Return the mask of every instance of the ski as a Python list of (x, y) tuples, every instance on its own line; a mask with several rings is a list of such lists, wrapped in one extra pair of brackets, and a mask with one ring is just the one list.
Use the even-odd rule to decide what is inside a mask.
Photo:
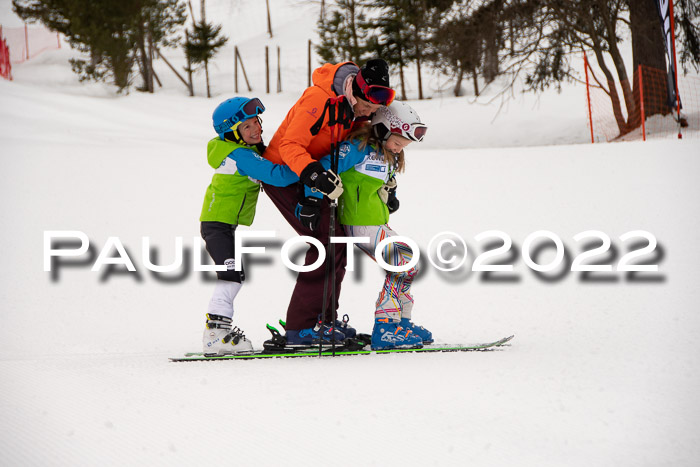
[(321, 349), (320, 353), (318, 347), (309, 347), (302, 349), (283, 349), (278, 353), (273, 353), (268, 350), (260, 350), (247, 354), (206, 357), (202, 352), (187, 353), (181, 357), (170, 357), (170, 362), (177, 362), (232, 360), (245, 360), (279, 358), (290, 358), (328, 356), (340, 356), (386, 354), (409, 353), (450, 352), (485, 351), (491, 351), (503, 346), (513, 339), (513, 335), (495, 341), (486, 343), (462, 345), (434, 344), (427, 345), (421, 348), (408, 349), (368, 350), (340, 350), (332, 351)]

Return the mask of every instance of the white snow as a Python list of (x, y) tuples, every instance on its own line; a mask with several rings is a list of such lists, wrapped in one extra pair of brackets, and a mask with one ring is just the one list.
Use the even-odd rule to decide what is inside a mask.
[[(118, 97), (108, 85), (79, 84), (66, 61), (76, 53), (65, 47), (14, 67), (14, 82), (0, 81), (1, 258), (0, 397), (0, 465), (128, 465), (332, 465), (693, 466), (700, 454), (699, 353), (698, 199), (700, 166), (697, 133), (684, 138), (590, 145), (587, 140), (583, 87), (568, 85), (561, 94), (519, 95), (499, 112), (497, 102), (450, 97), (431, 82), (431, 100), (410, 102), (430, 127), (425, 142), (409, 147), (407, 172), (399, 178), (400, 211), (392, 216), (391, 227), (421, 245), (424, 266), (415, 286), (415, 321), (431, 329), (440, 343), (478, 342), (515, 334), (511, 347), (496, 352), (216, 362), (174, 364), (167, 358), (199, 349), (205, 311), (213, 286), (191, 263), (171, 275), (149, 273), (142, 259), (142, 237), (149, 237), (162, 265), (175, 260), (175, 237), (182, 237), (188, 259), (199, 231), (198, 215), (211, 172), (205, 160), (205, 144), (213, 135), (209, 116), (218, 102), (233, 94), (231, 43), (214, 65), (214, 99), (186, 97), (185, 89), (160, 61), (157, 70), (166, 87), (152, 96), (136, 92)], [(306, 41), (312, 37), (319, 4), (272, 0), (274, 39), (266, 37), (263, 1), (246, 0), (238, 2), (208, 2), (208, 18), (221, 22), (240, 48), (255, 91), (268, 108), (263, 118), (267, 141), (306, 85)], [(295, 235), (263, 194), (254, 226), (246, 230), (275, 230), (276, 238), (262, 243), (269, 254), (248, 258), (248, 282), (237, 299), (235, 321), (258, 348), (269, 335), (263, 325), (284, 317), (294, 278), (279, 259), (281, 243)], [(620, 240), (622, 234), (640, 229), (654, 234), (659, 246), (639, 262), (659, 265), (658, 273), (596, 273), (590, 277), (558, 268), (541, 279), (521, 258), (526, 237), (543, 229), (560, 236), (570, 260), (597, 245), (573, 241), (577, 233), (595, 229), (611, 237), (613, 251), (596, 258), (614, 267), (639, 239)], [(370, 332), (373, 304), (384, 274), (372, 261), (356, 253), (356, 271), (346, 275), (339, 308), (361, 332)], [(91, 253), (76, 259), (80, 264), (43, 271), (45, 231), (82, 231), (90, 238)], [(457, 232), (468, 244), (468, 261), (455, 272), (440, 272), (425, 259), (430, 238), (443, 231)], [(513, 239), (513, 249), (497, 258), (514, 265), (514, 272), (493, 274), (490, 281), (470, 267), (493, 239), (475, 240), (478, 233), (498, 229)], [(282, 45), (284, 94), (264, 94), (263, 53), (248, 51), (253, 47)], [(120, 238), (138, 272), (89, 270), (111, 236)], [(552, 247), (531, 255), (542, 265), (553, 259)], [(10, 1), (2, 1), (0, 19), (10, 18)], [(171, 50), (168, 55), (175, 63), (182, 53)], [(197, 93), (203, 95), (203, 79), (198, 75)], [(283, 51), (299, 46), (294, 58)]]

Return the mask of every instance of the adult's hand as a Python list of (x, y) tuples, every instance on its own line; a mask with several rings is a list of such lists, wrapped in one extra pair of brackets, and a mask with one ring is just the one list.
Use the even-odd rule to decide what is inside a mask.
[(321, 205), (322, 199), (309, 196), (296, 205), (295, 215), (301, 222), (303, 226), (313, 231), (318, 227), (321, 215)]
[(320, 162), (316, 161), (307, 165), (300, 175), (301, 180), (305, 185), (322, 193), (332, 200), (337, 199), (343, 192), (342, 182), (338, 176), (331, 170), (326, 170)]

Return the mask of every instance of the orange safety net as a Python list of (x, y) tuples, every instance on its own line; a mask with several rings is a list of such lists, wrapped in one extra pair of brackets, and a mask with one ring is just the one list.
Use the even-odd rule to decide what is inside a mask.
[(587, 75), (587, 100), (588, 124), (593, 142), (655, 138), (674, 138), (682, 136), (693, 138), (700, 138), (700, 78), (696, 75), (678, 76), (678, 92), (681, 102), (681, 114), (679, 119), (675, 102), (671, 107), (668, 102), (667, 79), (666, 71), (640, 65), (634, 72), (631, 85), (632, 92), (631, 113), (624, 101), (623, 94), (617, 85), (611, 93), (619, 96), (620, 105), (617, 118), (614, 111), (608, 83), (601, 83), (584, 55)]
[(21, 63), (36, 56), (45, 51), (58, 49), (61, 47), (59, 33), (53, 32), (42, 26), (34, 27), (25, 26), (21, 27), (2, 28), (2, 32), (5, 39), (10, 50), (11, 58), (11, 63), (16, 64)]

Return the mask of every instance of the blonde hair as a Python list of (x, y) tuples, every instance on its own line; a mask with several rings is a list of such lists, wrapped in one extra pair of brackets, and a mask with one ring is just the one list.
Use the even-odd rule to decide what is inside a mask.
[(375, 135), (371, 124), (366, 124), (360, 126), (351, 132), (346, 139), (351, 141), (355, 140), (359, 142), (358, 147), (362, 152), (368, 144), (373, 147), (382, 152), (387, 162), (394, 168), (396, 172), (403, 172), (405, 168), (405, 155), (403, 149), (396, 155), (385, 149), (383, 144)]

